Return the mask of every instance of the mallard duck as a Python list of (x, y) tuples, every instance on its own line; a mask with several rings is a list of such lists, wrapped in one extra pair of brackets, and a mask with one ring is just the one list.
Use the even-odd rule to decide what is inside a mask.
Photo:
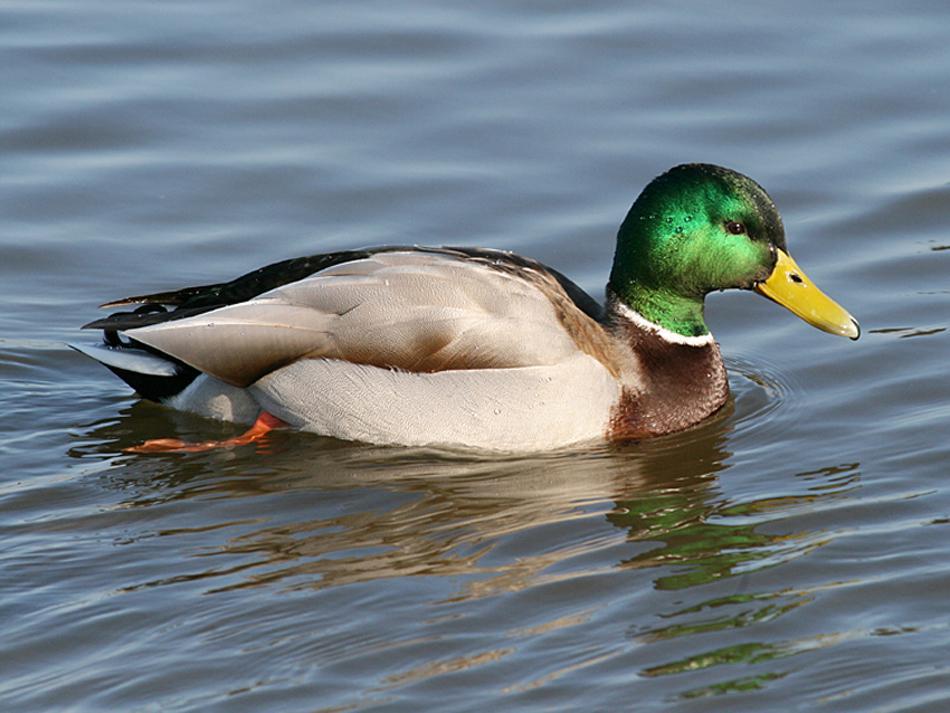
[(712, 164), (676, 166), (647, 184), (621, 224), (603, 306), (555, 269), (511, 252), (478, 248), (389, 246), (316, 255), (274, 263), (227, 282), (120, 299), (102, 307), (141, 306), (84, 325), (105, 331), (103, 343), (73, 347), (104, 364), (146, 399), (214, 418), (255, 424), (243, 438), (192, 445), (171, 438), (147, 442), (142, 450), (186, 450), (248, 442), (278, 424), (342, 439), (382, 444), (462, 446), (496, 450), (539, 450), (598, 440), (643, 439), (689, 428), (718, 411), (728, 399), (728, 381), (720, 351), (704, 320), (704, 297), (713, 290), (754, 289), (823, 331), (858, 339), (858, 321), (814, 286), (788, 254), (781, 216), (766, 191), (750, 177)]

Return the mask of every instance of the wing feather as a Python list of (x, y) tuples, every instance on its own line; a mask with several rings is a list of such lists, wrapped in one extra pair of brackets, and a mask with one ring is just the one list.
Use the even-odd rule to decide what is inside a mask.
[(549, 296), (534, 282), (486, 264), (440, 253), (386, 252), (332, 266), (306, 278), (280, 286), (243, 303), (227, 306), (194, 316), (126, 331), (131, 337), (229, 383), (244, 387), (274, 370), (302, 358), (331, 358), (362, 364), (413, 371), (430, 372), (460, 369), (520, 367), (554, 364), (578, 350)]

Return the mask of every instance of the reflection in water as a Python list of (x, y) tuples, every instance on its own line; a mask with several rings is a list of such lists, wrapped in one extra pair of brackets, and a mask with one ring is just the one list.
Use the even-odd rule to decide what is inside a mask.
[[(856, 486), (859, 464), (853, 463), (795, 474), (808, 485), (806, 494), (761, 498), (747, 503), (714, 505), (693, 502), (687, 493), (665, 493), (648, 502), (641, 499), (625, 503), (626, 507), (610, 516), (613, 523), (629, 528), (631, 540), (660, 540), (662, 545), (624, 561), (627, 567), (657, 567), (673, 565), (675, 572), (654, 578), (656, 588), (674, 590), (697, 587), (718, 579), (740, 575), (762, 568), (775, 566), (806, 554), (831, 540), (820, 532), (766, 534), (758, 526), (806, 504), (815, 505), (820, 499), (839, 497)], [(660, 641), (725, 630), (739, 630), (768, 623), (815, 600), (814, 591), (787, 588), (777, 591), (742, 593), (709, 599), (663, 615), (670, 623), (640, 632), (637, 638), (643, 642)], [(651, 678), (724, 665), (761, 664), (824, 645), (828, 637), (807, 640), (774, 642), (746, 641), (717, 649), (703, 651), (684, 658), (646, 668), (640, 673)], [(722, 681), (712, 685), (684, 691), (682, 696), (688, 698), (759, 689), (769, 682), (783, 678), (788, 672), (771, 670), (755, 675)]]
[[(637, 527), (640, 540), (679, 538), (689, 523), (705, 520), (716, 475), (730, 455), (723, 447), (729, 430), (728, 412), (704, 427), (678, 437), (653, 442), (531, 457), (488, 458), (423, 450), (358, 446), (293, 434), (274, 434), (266, 460), (240, 451), (152, 458), (120, 456), (126, 466), (110, 477), (115, 487), (132, 490), (123, 507), (145, 507), (195, 497), (243, 497), (307, 489), (381, 490), (390, 495), (372, 508), (289, 522), (264, 517), (266, 524), (233, 537), (217, 552), (202, 552), (202, 558), (241, 558), (244, 578), (219, 587), (230, 590), (282, 582), (291, 588), (326, 587), (415, 574), (469, 577), (459, 600), (515, 591), (572, 574), (549, 572), (552, 566), (622, 541), (624, 531)], [(605, 517), (622, 531), (597, 527), (591, 536), (560, 541), (544, 532), (548, 526), (564, 527), (572, 521), (601, 523)], [(124, 432), (122, 423), (110, 422), (91, 433), (104, 452), (135, 441), (138, 435)], [(530, 538), (516, 557), (491, 557), (494, 548), (516, 538)], [(213, 568), (193, 576), (215, 578), (235, 571)], [(645, 566), (667, 564), (660, 559), (642, 559)], [(179, 433), (188, 427), (188, 421), (175, 423)], [(163, 536), (180, 534), (170, 529)]]
[(895, 333), (899, 335), (898, 338), (903, 339), (925, 336), (930, 336), (942, 333), (946, 331), (947, 327), (939, 327), (924, 329), (917, 329), (913, 327), (892, 327), (888, 328), (882, 328), (869, 330), (868, 334), (891, 334)]
[[(763, 516), (823, 497), (823, 489), (841, 493), (856, 477), (857, 463), (798, 475), (804, 480), (822, 477), (806, 494), (763, 499), (729, 506), (716, 496), (716, 474), (727, 467), (732, 412), (728, 411), (699, 429), (651, 442), (540, 457), (484, 458), (416, 449), (394, 449), (355, 445), (291, 434), (275, 434), (265, 461), (240, 451), (223, 451), (202, 457), (181, 455), (156, 458), (122, 457), (126, 466), (112, 483), (135, 494), (125, 507), (149, 507), (164, 502), (201, 496), (244, 497), (302, 488), (379, 488), (401, 495), (385, 508), (265, 526), (234, 537), (215, 555), (251, 557), (246, 579), (227, 588), (255, 586), (293, 578), (293, 587), (325, 587), (416, 573), (431, 575), (482, 574), (460, 597), (483, 596), (539, 584), (550, 565), (604, 546), (616, 533), (545, 548), (534, 554), (488, 565), (485, 557), (496, 543), (517, 533), (540, 532), (546, 525), (602, 516), (626, 533), (627, 541), (650, 544), (619, 563), (626, 568), (657, 568), (656, 588), (673, 590), (696, 586), (795, 557), (823, 543), (814, 533), (766, 534), (758, 529)], [(108, 454), (139, 438), (125, 424), (143, 417), (139, 414), (93, 428), (86, 438), (98, 444), (96, 450)], [(130, 411), (151, 409), (151, 416), (175, 419), (177, 432), (209, 428), (209, 422), (136, 404)], [(88, 456), (89, 451), (77, 446), (73, 455)]]
[[(110, 486), (126, 493), (120, 508), (135, 509), (179, 506), (185, 501), (226, 503), (227, 518), (147, 533), (172, 543), (203, 533), (207, 538), (183, 560), (185, 571), (165, 572), (158, 578), (128, 583), (124, 591), (204, 581), (207, 594), (278, 585), (277, 592), (321, 589), (416, 576), (452, 578), (454, 589), (441, 602), (459, 605), (608, 571), (643, 572), (656, 591), (695, 590), (702, 598), (655, 613), (654, 623), (640, 623), (628, 636), (631, 645), (693, 640), (720, 631), (746, 629), (771, 622), (815, 599), (808, 590), (746, 591), (744, 575), (793, 560), (825, 544), (826, 533), (762, 527), (804, 507), (840, 496), (856, 486), (858, 463), (849, 463), (798, 474), (790, 479), (802, 492), (730, 502), (718, 480), (730, 464), (729, 443), (749, 429), (764, 429), (778, 406), (767, 394), (771, 384), (746, 380), (735, 386), (736, 400), (721, 416), (690, 432), (643, 443), (529, 457), (486, 458), (464, 454), (355, 445), (290, 433), (278, 433), (264, 446), (266, 457), (252, 449), (155, 457), (115, 456), (115, 451), (142, 438), (132, 424), (153, 433), (173, 422), (177, 433), (189, 437), (188, 429), (208, 431), (209, 423), (136, 404), (133, 416), (95, 426), (72, 452), (74, 456), (111, 458), (115, 466), (100, 473)], [(640, 675), (653, 678), (722, 665), (755, 664), (780, 659), (819, 644), (812, 642), (745, 641), (725, 647), (706, 649), (640, 669)], [(474, 656), (433, 660), (387, 680), (391, 686), (507, 657), (513, 649), (506, 645)], [(771, 670), (682, 692), (685, 697), (754, 689), (786, 674)], [(515, 641), (543, 635), (548, 630), (586, 625), (593, 613), (587, 609), (506, 633)], [(735, 577), (736, 593), (708, 595), (702, 587)], [(312, 502), (312, 510), (299, 507), (301, 501)]]
[(719, 578), (748, 572), (763, 566), (773, 566), (787, 559), (804, 554), (826, 541), (814, 533), (766, 534), (757, 529), (763, 519), (754, 516), (771, 513), (784, 513), (797, 505), (816, 502), (827, 489), (839, 494), (850, 486), (856, 477), (857, 463), (797, 474), (804, 479), (825, 475), (827, 479), (811, 487), (809, 494), (766, 498), (729, 506), (697, 501), (695, 493), (688, 491), (663, 492), (618, 503), (618, 511), (608, 517), (615, 525), (628, 528), (632, 540), (661, 540), (664, 544), (623, 562), (630, 567), (681, 566), (674, 573), (656, 578), (657, 588), (673, 590), (705, 584)]

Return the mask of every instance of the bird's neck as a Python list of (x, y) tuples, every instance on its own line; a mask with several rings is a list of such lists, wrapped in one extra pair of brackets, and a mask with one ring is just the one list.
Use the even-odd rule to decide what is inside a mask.
[(647, 437), (679, 431), (698, 423), (717, 411), (728, 400), (728, 380), (719, 349), (711, 334), (687, 336), (646, 318), (615, 295), (608, 292), (608, 315), (611, 329), (616, 337), (631, 349), (635, 371), (624, 386), (621, 400), (615, 408), (611, 421), (611, 436), (618, 439)]
[(696, 297), (683, 296), (661, 288), (651, 287), (635, 280), (628, 280), (616, 285), (612, 284), (607, 287), (615, 296), (618, 301), (653, 325), (681, 337), (700, 337), (710, 335), (709, 330), (704, 320), (704, 300), (702, 296)]

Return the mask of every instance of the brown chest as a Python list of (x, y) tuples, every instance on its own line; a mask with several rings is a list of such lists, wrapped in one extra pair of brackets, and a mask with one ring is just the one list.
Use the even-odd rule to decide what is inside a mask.
[(714, 342), (701, 346), (668, 343), (655, 335), (638, 335), (633, 347), (640, 363), (642, 376), (636, 386), (624, 387), (620, 400), (611, 414), (608, 436), (611, 440), (635, 439), (672, 433), (695, 425), (720, 409), (728, 398), (728, 380), (718, 347)]

